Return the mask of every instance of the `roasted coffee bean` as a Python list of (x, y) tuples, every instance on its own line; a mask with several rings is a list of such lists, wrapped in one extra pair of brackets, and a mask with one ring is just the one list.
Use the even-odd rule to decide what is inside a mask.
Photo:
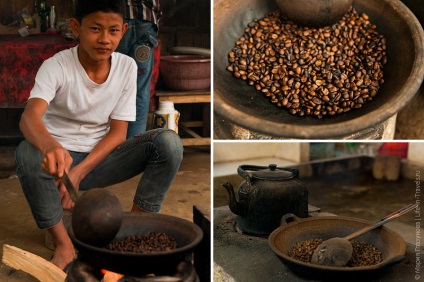
[[(370, 23), (367, 14), (358, 14), (352, 7), (339, 22), (331, 26), (325, 27), (319, 29), (299, 26), (285, 18), (277, 11), (269, 13), (262, 19), (256, 19), (247, 25), (242, 36), (235, 42), (235, 46), (228, 55), (229, 64), (227, 68), (235, 77), (245, 80), (278, 106), (289, 109), (290, 113), (300, 116), (311, 115), (318, 117), (339, 114), (361, 107), (377, 95), (380, 85), (384, 82), (383, 73), (383, 67), (387, 60), (386, 51), (386, 39), (375, 31), (375, 26)], [(292, 100), (299, 99), (298, 103)]]
[(174, 239), (170, 237), (166, 234), (161, 232), (152, 232), (142, 236), (129, 236), (124, 238), (120, 240), (114, 241), (108, 244), (105, 248), (111, 250), (120, 252), (143, 253), (154, 253), (170, 251), (177, 248), (177, 244)]
[(346, 266), (350, 267), (369, 266), (374, 265), (381, 262), (382, 260), (382, 253), (377, 248), (370, 244), (366, 242), (358, 242), (354, 240), (350, 241), (352, 242), (353, 251), (351, 259)]
[[(352, 240), (353, 253), (351, 258), (345, 267), (352, 267), (371, 266), (382, 262), (382, 253), (377, 248), (370, 244), (366, 242), (359, 242)], [(312, 255), (315, 250), (323, 241), (322, 239), (313, 239), (297, 242), (293, 248), (288, 251), (288, 256), (294, 259), (307, 263), (311, 262)], [(329, 114), (334, 116), (335, 112), (331, 113)]]

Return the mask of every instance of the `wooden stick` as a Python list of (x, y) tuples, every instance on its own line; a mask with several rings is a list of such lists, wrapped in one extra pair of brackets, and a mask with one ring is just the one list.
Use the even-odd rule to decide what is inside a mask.
[(18, 270), (21, 270), (28, 273), (42, 282), (46, 281), (51, 282), (61, 282), (65, 281), (66, 275), (60, 268), (44, 259), (34, 254), (25, 251), (16, 247), (5, 244), (3, 247), (3, 253), (2, 262), (7, 265)]

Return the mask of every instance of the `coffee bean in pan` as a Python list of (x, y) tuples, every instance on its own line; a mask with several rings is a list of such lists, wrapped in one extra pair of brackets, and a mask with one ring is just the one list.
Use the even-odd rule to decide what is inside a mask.
[(143, 253), (156, 253), (170, 251), (177, 248), (177, 244), (175, 240), (164, 233), (160, 232), (152, 232), (142, 236), (129, 236), (124, 238), (120, 240), (114, 241), (110, 243), (106, 247), (106, 249), (112, 250), (120, 252)]
[(353, 251), (351, 260), (348, 262), (347, 266), (350, 267), (367, 266), (374, 265), (381, 262), (382, 260), (382, 253), (377, 248), (370, 244), (366, 242), (358, 242), (353, 240), (352, 243)]
[[(358, 242), (352, 239), (351, 244), (352, 242), (353, 251), (352, 256), (346, 267), (350, 267), (369, 266), (374, 265), (382, 261), (382, 253), (375, 247), (373, 245), (366, 242)], [(297, 242), (293, 248), (289, 250), (288, 255), (294, 259), (298, 260), (303, 262), (310, 263), (312, 255), (315, 250), (323, 241), (322, 239), (311, 239)]]
[(246, 81), (270, 100), (276, 106), (286, 108), (292, 114), (300, 116), (312, 115), (320, 118), (344, 113), (354, 109), (360, 108), (376, 96), (383, 81), (383, 66), (387, 63), (386, 48), (386, 39), (375, 30), (376, 26), (372, 24), (366, 14), (358, 14), (352, 7), (340, 21), (333, 25), (322, 28), (301, 27), (283, 17), (278, 10), (267, 14), (264, 18), (258, 19), (250, 22), (228, 56), (229, 64), (227, 68), (235, 77)]
[(289, 250), (288, 255), (289, 256), (297, 260), (304, 262), (310, 262), (314, 251), (323, 241), (322, 239), (311, 239), (313, 240), (308, 240), (297, 242), (293, 248)]

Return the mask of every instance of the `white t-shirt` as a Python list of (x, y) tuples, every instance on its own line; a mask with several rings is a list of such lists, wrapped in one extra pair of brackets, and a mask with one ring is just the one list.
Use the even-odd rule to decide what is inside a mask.
[(62, 146), (68, 150), (80, 152), (90, 152), (109, 130), (111, 119), (130, 121), (134, 121), (136, 113), (136, 99), (137, 65), (133, 59), (120, 53), (112, 53), (111, 68), (107, 80), (101, 84), (97, 84), (90, 79), (80, 63), (77, 54), (78, 46), (60, 52), (44, 62), (37, 73), (34, 87), (31, 91), (29, 99), (34, 98), (40, 98), (46, 101), (49, 105), (43, 117), (43, 121), (48, 131)]

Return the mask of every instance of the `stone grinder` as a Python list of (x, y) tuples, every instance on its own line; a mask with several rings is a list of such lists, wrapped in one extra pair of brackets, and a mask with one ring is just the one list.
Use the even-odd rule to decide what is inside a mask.
[(105, 189), (97, 188), (88, 191), (77, 199), (72, 215), (72, 228), (76, 238), (85, 243), (93, 246), (102, 247), (108, 244), (117, 234), (121, 226), (123, 214), (121, 206), (117, 197), (109, 191)]
[(283, 13), (291, 20), (303, 26), (316, 27), (322, 27), (330, 25), (341, 19), (343, 15), (347, 12), (352, 5), (353, 0), (276, 0), (277, 5), (278, 5)]
[[(250, 22), (255, 18), (259, 19), (270, 13), (280, 9), (275, 0), (235, 0), (230, 3), (224, 0), (214, 0), (214, 42), (220, 42), (214, 45), (213, 55), (214, 73), (214, 106), (215, 120), (219, 123), (221, 117), (227, 123), (223, 125), (229, 127), (233, 125), (252, 132), (277, 137), (303, 139), (365, 139), (358, 137), (358, 133), (368, 133), (366, 139), (379, 138), (379, 130), (384, 124), (404, 107), (417, 92), (423, 80), (424, 70), (422, 66), (424, 62), (424, 32), (419, 22), (411, 11), (399, 0), (353, 0), (353, 8), (360, 14), (365, 13), (371, 22), (376, 25), (377, 31), (387, 39), (387, 63), (384, 67), (384, 83), (375, 99), (359, 110), (340, 115), (325, 118), (325, 121), (311, 117), (302, 117), (294, 116), (278, 107), (272, 107), (269, 100), (265, 98), (243, 80), (234, 78), (228, 70), (228, 55)], [(303, 4), (302, 9), (308, 8)]]

